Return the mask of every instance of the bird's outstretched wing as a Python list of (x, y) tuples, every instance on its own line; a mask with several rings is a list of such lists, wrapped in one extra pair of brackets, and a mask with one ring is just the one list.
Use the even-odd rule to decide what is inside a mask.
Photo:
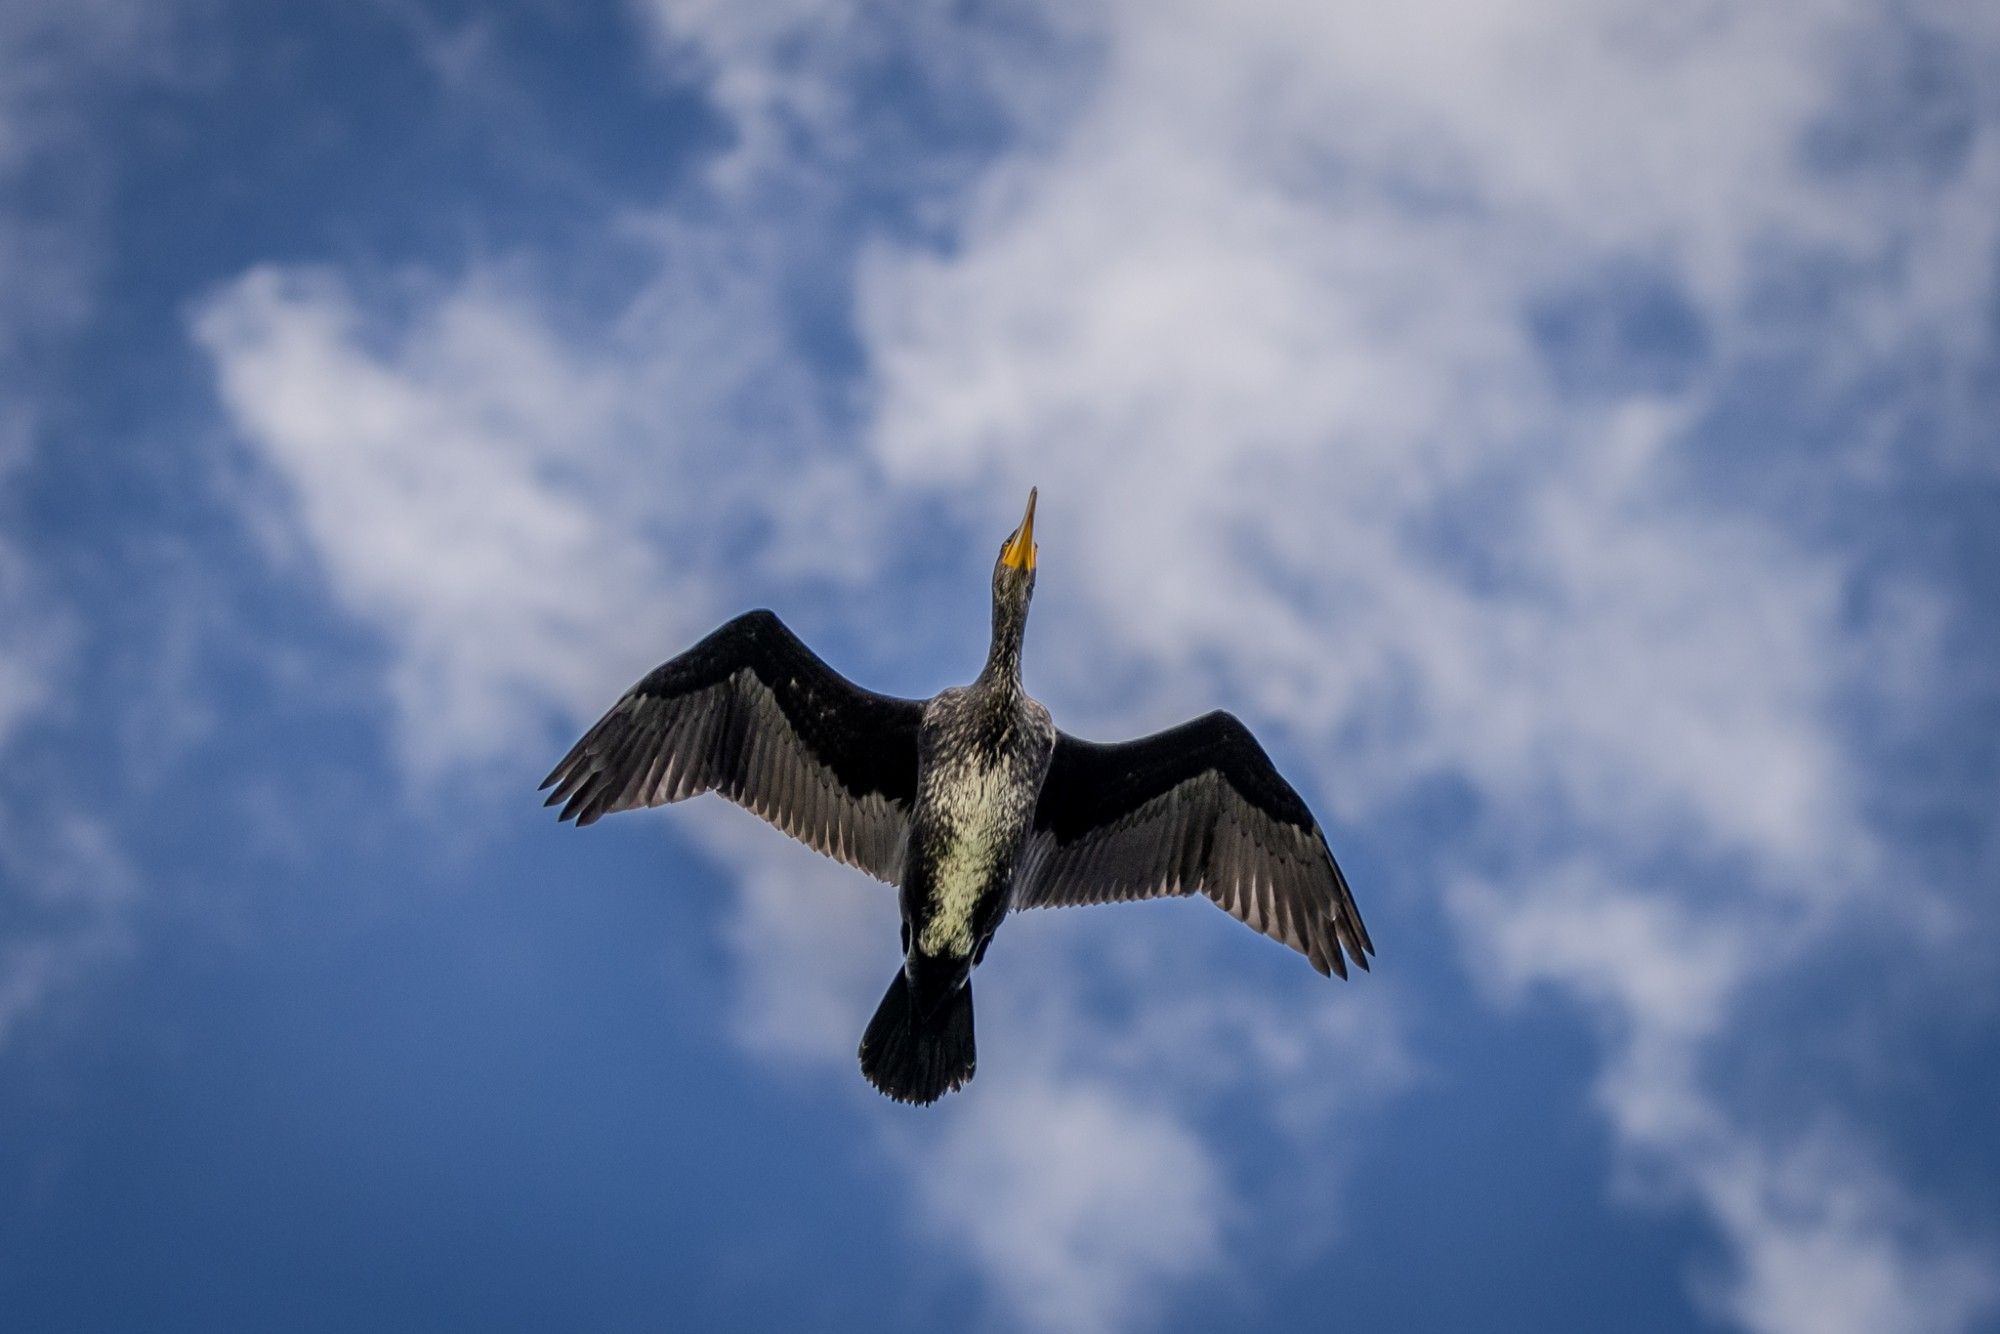
[(1347, 974), (1345, 955), (1365, 969), (1373, 948), (1344, 877), (1308, 809), (1239, 719), (1219, 711), (1145, 738), (1119, 744), (1096, 744), (1060, 733), (1035, 814), (1034, 833), (1016, 890), (1016, 907), (1062, 906), (1203, 893), (1247, 925), (1307, 955), (1318, 972)]
[(554, 788), (546, 804), (564, 803), (560, 818), (586, 826), (605, 814), (673, 802), (713, 789), (817, 850), (893, 883), (900, 873), (902, 846), (915, 791), (921, 703), (873, 693), (852, 684), (815, 655), (769, 610), (740, 615), (642, 679), (588, 731), (541, 785)]

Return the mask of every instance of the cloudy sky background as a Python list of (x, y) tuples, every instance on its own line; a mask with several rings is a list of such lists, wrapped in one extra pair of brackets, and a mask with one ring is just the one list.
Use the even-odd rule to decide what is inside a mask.
[[(2000, 18), (1972, 0), (1674, 6), (1604, 3), (866, 5), (846, 2), (292, 6), (96, 1), (0, 11), (0, 1312), (70, 1328), (986, 1327), (990, 1328), (1993, 1329), (2000, 1306), (2000, 908), (2000, 613)], [(618, 689), (731, 613), (767, 604), (856, 679), (912, 696), (969, 678), (984, 653), (986, 572), (1031, 483), (1044, 497), (1028, 684), (1073, 732), (1112, 738), (1227, 705), (1252, 724), (1324, 819), (1381, 949), (1375, 974), (1340, 985), (1197, 903), (1015, 918), (980, 975), (981, 1077), (929, 1113), (889, 1105), (860, 1082), (852, 1048), (895, 958), (894, 895), (712, 801), (572, 832), (538, 810), (532, 784)]]

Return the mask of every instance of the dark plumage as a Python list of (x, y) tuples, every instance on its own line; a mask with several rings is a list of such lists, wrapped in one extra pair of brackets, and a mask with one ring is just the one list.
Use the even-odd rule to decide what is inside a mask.
[(1018, 656), (1035, 577), (1034, 494), (1027, 511), (995, 563), (993, 648), (977, 681), (922, 702), (880, 695), (853, 685), (818, 658), (768, 610), (741, 615), (642, 679), (580, 740), (543, 783), (564, 818), (585, 826), (606, 814), (717, 791), (819, 851), (901, 887), (904, 961), (863, 1037), (859, 1057), (866, 1077), (890, 1097), (926, 1104), (970, 1080), (975, 1062), (970, 975), (1009, 910), (1202, 893), (1248, 925), (1306, 955), (1321, 974), (1366, 966), (1373, 948), (1345, 880), (1309, 810), (1240, 721), (1220, 711), (1136, 741), (1102, 745), (1063, 735), (1021, 687)]

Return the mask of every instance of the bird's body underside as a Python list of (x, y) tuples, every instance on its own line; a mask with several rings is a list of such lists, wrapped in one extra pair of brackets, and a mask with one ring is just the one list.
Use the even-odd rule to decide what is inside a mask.
[(917, 793), (905, 846), (900, 891), (905, 961), (863, 1038), (860, 1053), (863, 1070), (880, 1091), (902, 1100), (927, 1103), (969, 1081), (975, 1065), (969, 976), (1011, 905), (1016, 874), (1031, 828), (1036, 801), (1057, 734), (1045, 708), (998, 678), (981, 677), (972, 687), (944, 691), (925, 707), (919, 734)]
[(970, 959), (989, 937), (1008, 907), (1016, 869), (1030, 832), (1036, 801), (1057, 736), (1045, 707), (1015, 692), (974, 688), (944, 692), (927, 707), (920, 737), (918, 793), (907, 844), (901, 890), (904, 920), (912, 937), (908, 947), (930, 958)]
[(978, 680), (919, 703), (857, 688), (819, 659), (769, 611), (747, 612), (641, 680), (584, 736), (544, 782), (564, 818), (585, 826), (603, 815), (717, 791), (814, 848), (900, 887), (904, 961), (862, 1039), (860, 1064), (877, 1089), (900, 1100), (927, 1104), (969, 1080), (975, 1067), (970, 975), (1009, 910), (1203, 893), (1245, 923), (1305, 954), (1319, 972), (1345, 974), (1348, 959), (1366, 968), (1372, 944), (1316, 821), (1240, 721), (1220, 711), (1138, 741), (1103, 746), (1063, 735), (1019, 683), (1019, 648), (1034, 577), (1033, 496), (1028, 513), (995, 565), (993, 648)]

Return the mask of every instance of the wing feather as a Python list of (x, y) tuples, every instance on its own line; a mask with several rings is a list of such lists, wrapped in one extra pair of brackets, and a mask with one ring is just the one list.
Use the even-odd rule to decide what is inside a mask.
[(1037, 808), (1031, 853), (1016, 891), (1016, 907), (1061, 906), (1200, 893), (1254, 929), (1305, 955), (1318, 972), (1346, 975), (1349, 959), (1365, 969), (1374, 950), (1346, 882), (1315, 819), (1246, 728), (1228, 713), (1216, 712), (1138, 741), (1104, 745), (1060, 734)]
[(713, 790), (818, 850), (892, 883), (899, 877), (902, 846), (915, 793), (921, 703), (882, 695), (857, 687), (813, 654), (772, 612), (759, 610), (736, 618), (641, 680), (590, 728), (543, 782), (549, 806), (562, 805), (561, 818), (586, 826), (609, 813), (676, 802)]

